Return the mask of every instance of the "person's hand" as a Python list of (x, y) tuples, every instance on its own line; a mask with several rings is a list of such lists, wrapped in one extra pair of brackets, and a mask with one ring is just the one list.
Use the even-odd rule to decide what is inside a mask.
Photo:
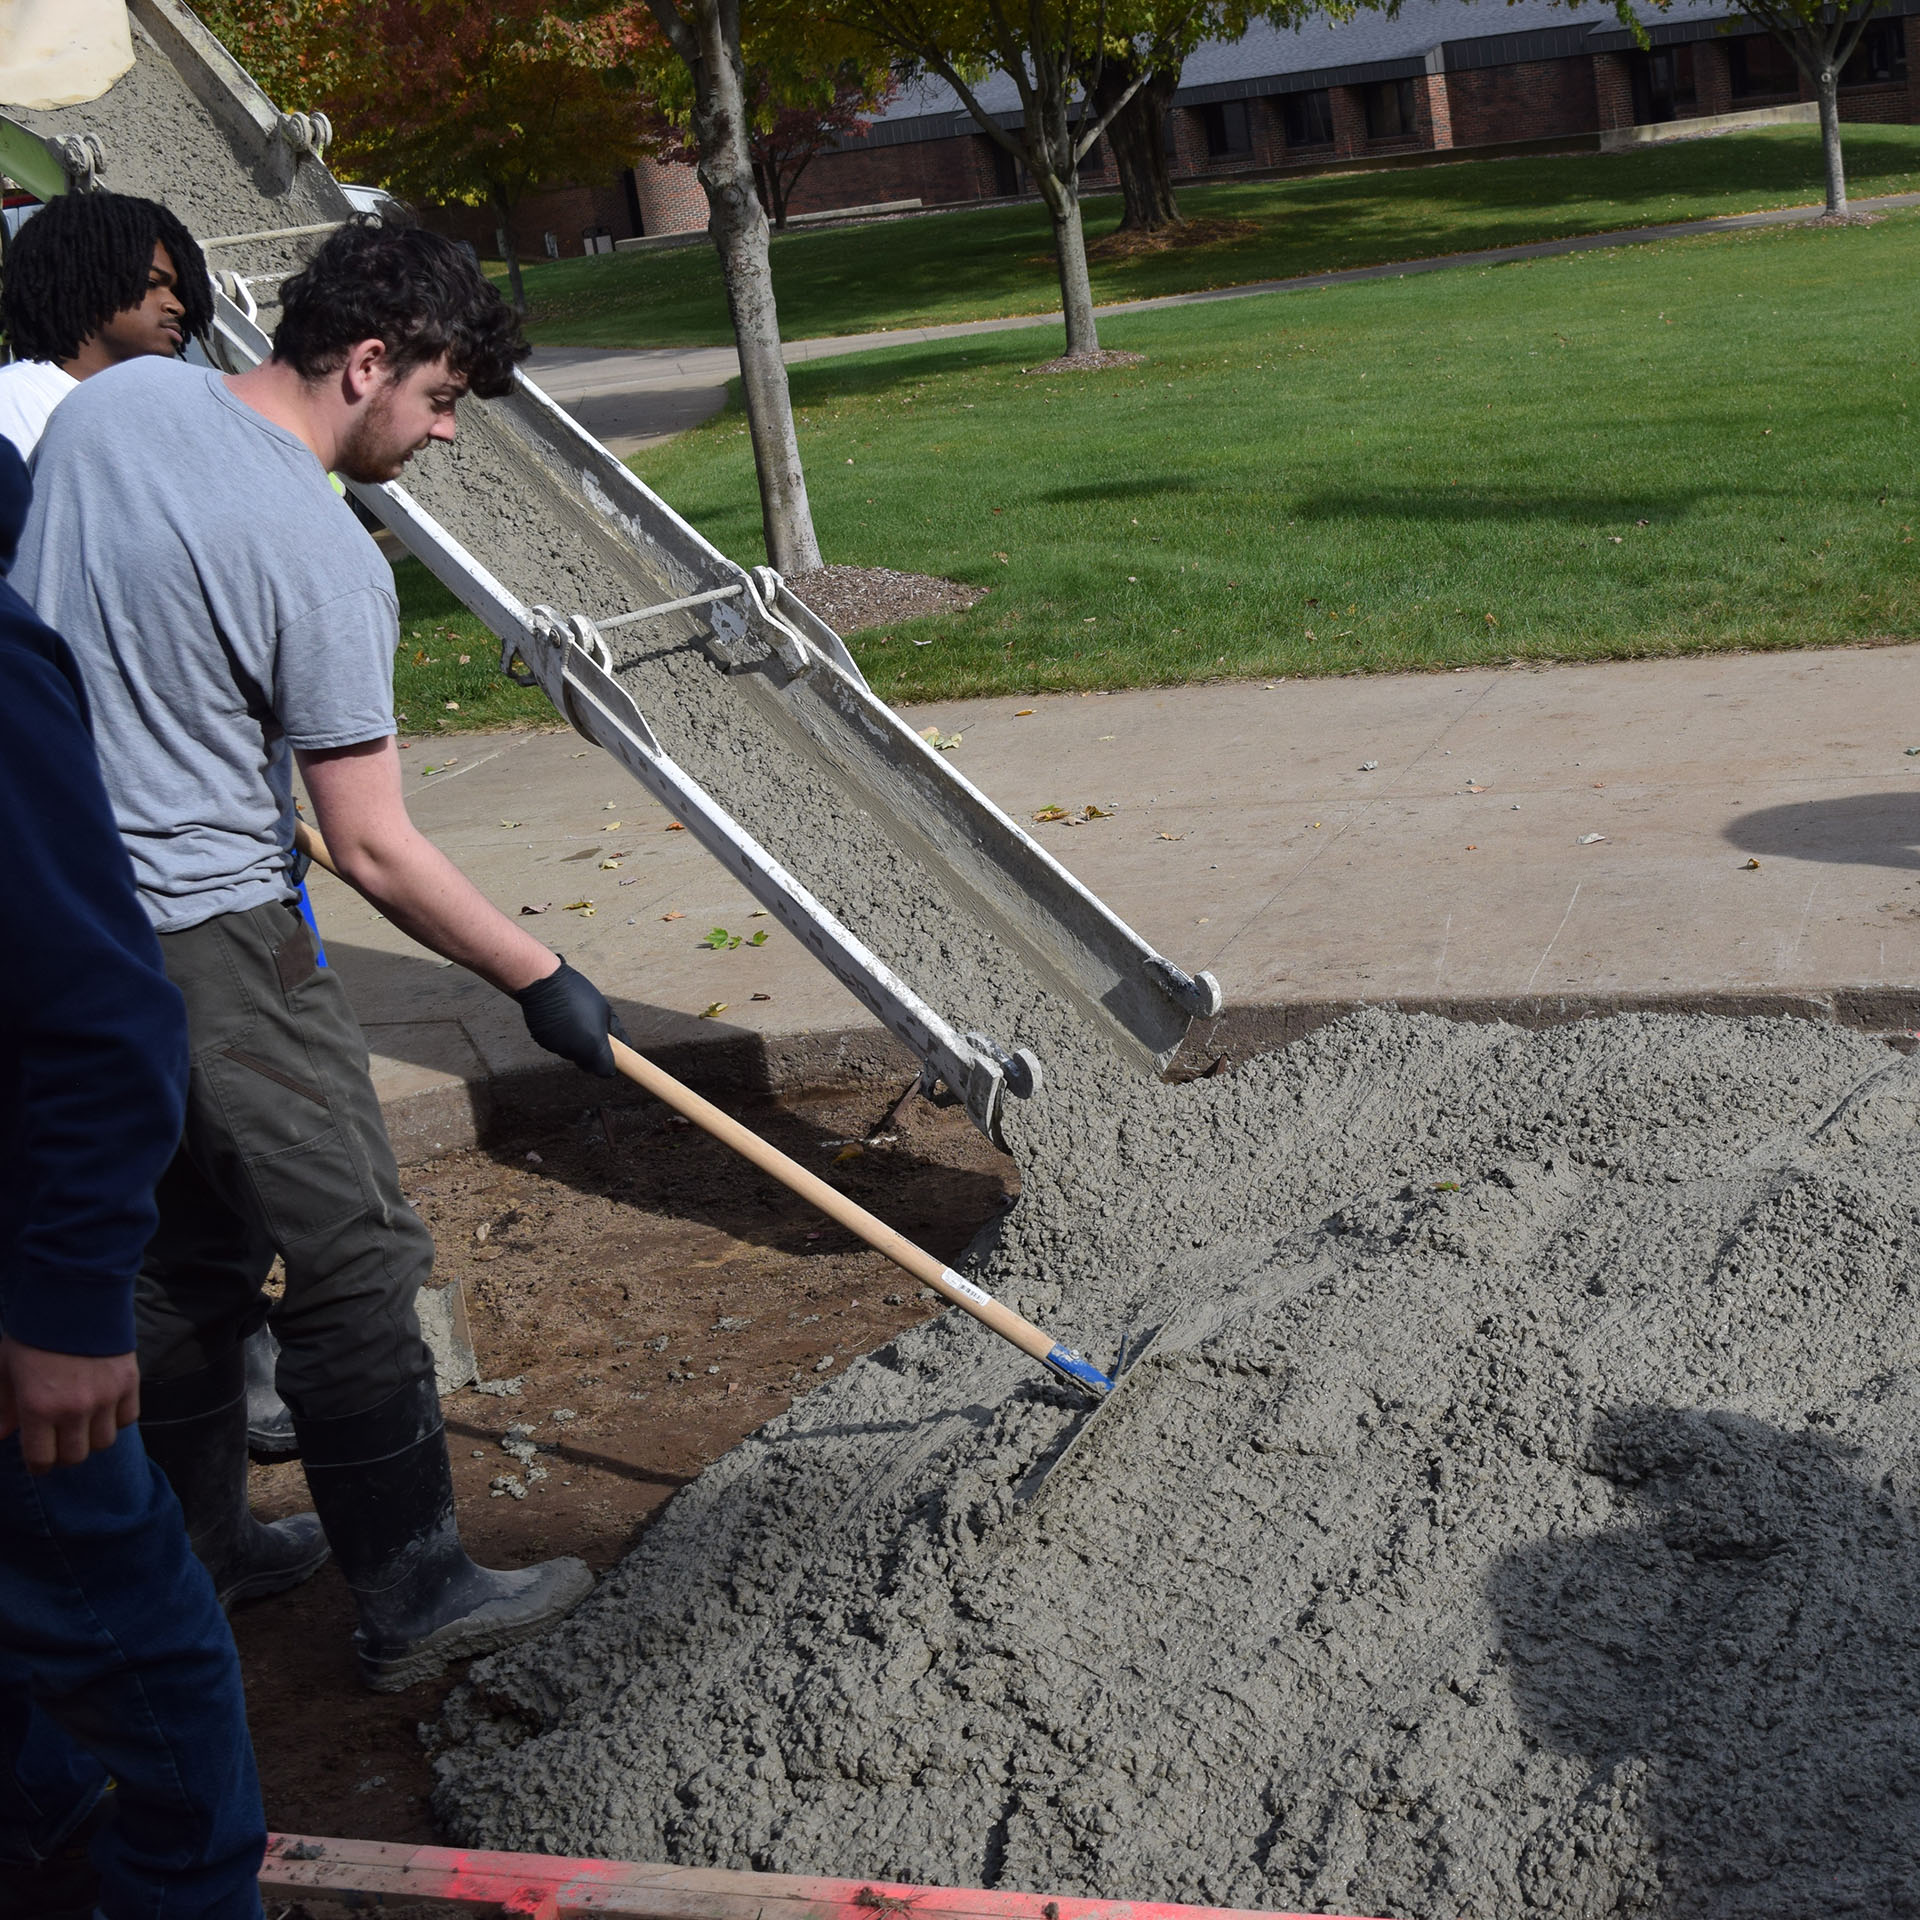
[(555, 972), (514, 993), (530, 1034), (539, 1044), (600, 1078), (614, 1078), (616, 1070), (608, 1039), (609, 1033), (626, 1043), (627, 1035), (603, 994), (587, 978), (566, 964), (563, 959)]
[(32, 1474), (44, 1473), (56, 1465), (79, 1465), (93, 1452), (111, 1448), (121, 1430), (138, 1422), (139, 1376), (135, 1353), (101, 1357), (73, 1355), (30, 1347), (16, 1340), (0, 1337), (0, 1440), (18, 1431), (24, 1463)]

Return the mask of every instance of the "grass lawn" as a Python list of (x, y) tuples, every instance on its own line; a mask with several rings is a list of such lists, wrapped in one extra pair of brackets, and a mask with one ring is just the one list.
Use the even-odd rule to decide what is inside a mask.
[(403, 732), (417, 734), (465, 731), (528, 722), (558, 724), (558, 716), (542, 692), (517, 686), (499, 671), (499, 642), (419, 561), (408, 558), (395, 567), (401, 614), (401, 640), (395, 663), (396, 705)]
[[(1819, 201), (1822, 189), (1817, 128), (1789, 127), (1614, 155), (1535, 156), (1412, 169), (1181, 189), (1186, 213), (1251, 221), (1257, 231), (1236, 239), (1094, 267), (1095, 299), (1109, 302), (1674, 220)], [(1053, 310), (1059, 304), (1047, 221), (1038, 205), (936, 214), (873, 228), (791, 234), (774, 240), (774, 272), (783, 330), (790, 339)], [(530, 337), (542, 345), (635, 347), (732, 343), (717, 262), (710, 247), (698, 245), (661, 252), (600, 256), (529, 267)], [(1860, 196), (1920, 190), (1920, 126), (1849, 125), (1845, 135), (1850, 191)], [(1088, 236), (1096, 240), (1116, 227), (1121, 203), (1110, 195), (1087, 203)]]
[[(1114, 319), (1108, 343), (1146, 352), (1146, 366), (1094, 376), (1022, 376), (1030, 338), (987, 336), (814, 363), (793, 372), (802, 446), (822, 544), (829, 560), (946, 574), (993, 589), (975, 610), (859, 637), (854, 649), (879, 692), (892, 699), (1160, 683), (1211, 677), (1428, 668), (1521, 658), (1577, 659), (1920, 637), (1920, 488), (1911, 407), (1920, 403), (1912, 289), (1920, 280), (1920, 215), (1898, 212), (1872, 228), (1775, 229)], [(649, 483), (743, 565), (762, 558), (757, 497), (743, 425), (735, 412), (634, 461)]]

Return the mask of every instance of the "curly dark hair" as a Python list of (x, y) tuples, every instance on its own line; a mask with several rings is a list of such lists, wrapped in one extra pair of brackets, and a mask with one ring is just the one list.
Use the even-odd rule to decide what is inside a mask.
[(173, 264), (188, 336), (204, 336), (213, 322), (213, 298), (204, 256), (184, 224), (164, 206), (145, 198), (106, 192), (61, 194), (33, 213), (6, 247), (0, 304), (8, 341), (18, 358), (59, 362), (69, 360), (118, 314), (146, 300), (155, 244), (164, 246)]
[(480, 270), (472, 254), (450, 240), (417, 227), (380, 223), (361, 215), (334, 232), (300, 273), (282, 284), (282, 315), (273, 337), (274, 358), (313, 380), (337, 370), (356, 343), (377, 338), (385, 344), (396, 376), (444, 357), (475, 395), (493, 398), (512, 390), (514, 364), (530, 351), (512, 312)]

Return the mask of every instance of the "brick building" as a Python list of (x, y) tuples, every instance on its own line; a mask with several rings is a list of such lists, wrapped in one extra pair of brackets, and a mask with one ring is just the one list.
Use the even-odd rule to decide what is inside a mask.
[[(1651, 48), (1641, 50), (1604, 4), (1575, 15), (1555, 0), (1407, 0), (1400, 11), (1285, 29), (1261, 22), (1238, 41), (1202, 46), (1186, 63), (1167, 121), (1175, 183), (1452, 153), (1592, 146), (1609, 130), (1790, 104), (1812, 98), (1785, 49), (1713, 0), (1680, 0), (1646, 19)], [(1020, 195), (1031, 183), (942, 83), (930, 80), (900, 96), (863, 132), (813, 161), (792, 197), (792, 212), (813, 212), (913, 198), (941, 206)], [(523, 257), (588, 252), (590, 233), (618, 239), (703, 230), (706, 203), (690, 166), (646, 164), (611, 185), (530, 198), (515, 226)], [(1841, 83), (1844, 119), (1920, 123), (1920, 0), (1889, 0), (1868, 30)], [(1013, 83), (997, 74), (980, 89), (981, 103), (1006, 127), (1020, 122)], [(446, 224), (489, 254), (496, 250), (491, 216), (452, 213)], [(1104, 141), (1082, 168), (1083, 186), (1112, 184)]]

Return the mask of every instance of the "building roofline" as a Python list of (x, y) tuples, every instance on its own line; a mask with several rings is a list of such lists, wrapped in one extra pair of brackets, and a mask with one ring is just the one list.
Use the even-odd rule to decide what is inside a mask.
[[(1633, 50), (1638, 42), (1610, 17), (1560, 26), (1446, 38), (1425, 49), (1382, 59), (1246, 75), (1177, 89), (1171, 104), (1187, 108), (1406, 78)], [(970, 112), (949, 110), (871, 122), (862, 132), (840, 136), (834, 150), (865, 150), (960, 137), (980, 132)], [(1765, 31), (1740, 12), (1647, 23), (1647, 37), (1655, 47)], [(1878, 17), (1900, 17), (1920, 13), (1920, 0), (1879, 0)], [(1010, 131), (1023, 123), (1018, 109), (989, 114), (995, 124)]]

